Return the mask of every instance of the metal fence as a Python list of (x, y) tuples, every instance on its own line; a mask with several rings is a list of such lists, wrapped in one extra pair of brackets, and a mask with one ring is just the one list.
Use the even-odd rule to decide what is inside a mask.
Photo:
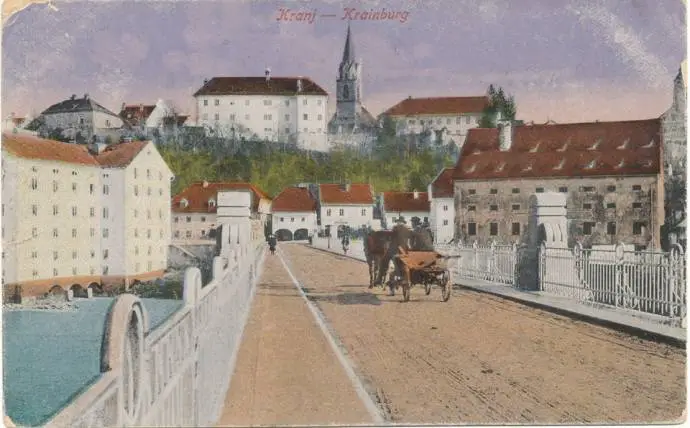
[(535, 290), (584, 302), (598, 304), (662, 316), (672, 324), (683, 324), (687, 313), (686, 292), (686, 258), (681, 246), (676, 245), (670, 252), (654, 251), (631, 251), (622, 246), (617, 246), (612, 250), (573, 248), (551, 248), (544, 245), (537, 249), (531, 249), (525, 246), (491, 244), (487, 246), (475, 244), (437, 245), (436, 250), (442, 254), (451, 256), (456, 260), (449, 263), (452, 275), (457, 284), (462, 279), (483, 280), (527, 290)]

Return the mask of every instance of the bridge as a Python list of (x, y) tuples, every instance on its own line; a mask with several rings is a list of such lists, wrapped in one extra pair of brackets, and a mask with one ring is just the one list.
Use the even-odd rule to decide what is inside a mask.
[[(27, 425), (68, 426), (191, 426), (414, 424), (596, 423), (679, 422), (686, 409), (685, 349), (676, 333), (684, 327), (660, 322), (667, 330), (635, 328), (612, 327), (593, 322), (594, 316), (580, 317), (496, 292), (495, 286), (514, 291), (507, 260), (518, 260), (516, 249), (456, 247), (461, 265), (453, 271), (456, 285), (450, 300), (442, 303), (439, 288), (426, 295), (421, 287), (413, 288), (409, 303), (378, 288), (368, 289), (368, 273), (356, 241), (347, 256), (328, 242), (281, 243), (275, 255), (267, 254), (264, 241), (242, 234), (213, 261), (213, 279), (204, 285), (198, 268), (189, 268), (185, 274), (183, 300), (166, 316), (157, 315), (145, 300), (127, 294), (117, 298), (107, 313), (102, 341), (92, 343), (99, 354), (99, 373), (62, 403), (44, 411), (45, 418)], [(18, 424), (25, 424), (20, 411), (8, 404), (12, 391), (5, 391), (6, 414)], [(653, 316), (672, 320), (676, 312), (657, 311)], [(608, 305), (623, 316), (631, 310), (613, 305)]]

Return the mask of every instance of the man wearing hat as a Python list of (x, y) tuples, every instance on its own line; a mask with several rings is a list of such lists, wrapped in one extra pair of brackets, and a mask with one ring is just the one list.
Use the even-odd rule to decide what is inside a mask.
[[(402, 215), (396, 220), (396, 224), (391, 231), (392, 237), (390, 244), (380, 266), (376, 284), (381, 284), (384, 280), (386, 274), (389, 268), (390, 262), (397, 253), (398, 255), (399, 247), (409, 250), (410, 231), (407, 226), (407, 222)], [(393, 290), (391, 289), (389, 294), (393, 295)]]

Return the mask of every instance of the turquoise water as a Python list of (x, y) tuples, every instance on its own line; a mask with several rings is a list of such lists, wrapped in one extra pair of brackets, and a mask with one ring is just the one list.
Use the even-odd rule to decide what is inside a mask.
[[(114, 298), (77, 299), (78, 309), (64, 312), (43, 310), (21, 311), (3, 311), (3, 375), (6, 412), (17, 425), (37, 426), (44, 423), (99, 377), (101, 343), (107, 312)], [(183, 305), (181, 300), (142, 299), (149, 316), (151, 330), (156, 327)]]

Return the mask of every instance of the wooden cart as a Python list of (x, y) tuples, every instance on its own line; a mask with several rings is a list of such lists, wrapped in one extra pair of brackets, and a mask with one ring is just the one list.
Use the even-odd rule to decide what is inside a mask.
[(441, 287), (442, 295), (442, 301), (447, 302), (451, 295), (452, 285), (449, 271), (447, 267), (447, 258), (434, 251), (406, 251), (400, 247), (399, 254), (395, 256), (396, 271), (391, 277), (389, 284), (392, 290), (402, 287), (403, 301), (409, 301), (411, 287), (415, 284), (424, 285), (426, 295), (431, 294), (431, 288), (434, 284)]

